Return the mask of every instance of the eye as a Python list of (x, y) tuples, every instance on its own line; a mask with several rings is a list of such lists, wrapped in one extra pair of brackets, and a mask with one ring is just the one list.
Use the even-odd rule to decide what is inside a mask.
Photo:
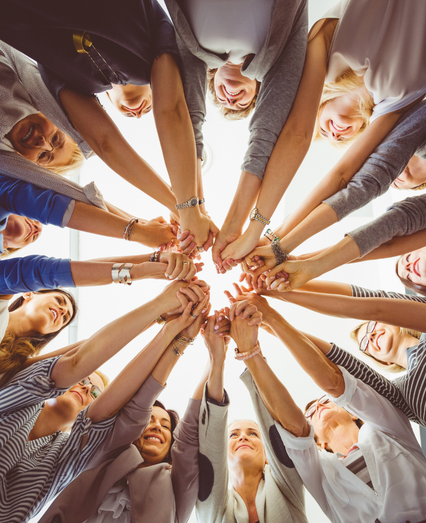
[(171, 431), (171, 427), (170, 427), (167, 425), (163, 425), (161, 426), (167, 430)]
[(230, 434), (229, 437), (230, 438), (237, 437), (237, 434), (234, 432)]
[(252, 436), (258, 437), (258, 434), (255, 432), (250, 432), (249, 435)]
[(45, 151), (44, 151), (40, 153), (37, 160), (37, 163), (44, 165), (47, 165), (50, 161), (51, 155), (49, 152)]
[(52, 140), (52, 144), (55, 148), (60, 142), (60, 138), (58, 133), (55, 133)]

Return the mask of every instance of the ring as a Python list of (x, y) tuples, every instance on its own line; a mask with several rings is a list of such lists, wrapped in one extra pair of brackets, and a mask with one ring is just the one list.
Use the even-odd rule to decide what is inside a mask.
[(183, 264), (188, 264), (188, 261), (184, 260), (183, 259)]
[(194, 315), (191, 313), (189, 314), (194, 318), (198, 318), (198, 316)]
[(204, 250), (204, 247), (202, 246), (196, 248), (201, 252), (205, 251)]

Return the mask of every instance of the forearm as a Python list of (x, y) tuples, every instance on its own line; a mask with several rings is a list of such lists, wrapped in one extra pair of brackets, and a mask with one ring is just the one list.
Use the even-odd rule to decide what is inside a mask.
[(27, 359), (22, 368), (26, 368), (31, 365), (39, 361), (50, 358), (66, 354), (71, 355), (75, 353), (85, 340), (83, 340), (73, 344), (54, 351), (49, 352), (45, 354), (32, 357)]
[(378, 247), (360, 259), (354, 261), (365, 261), (388, 258), (399, 256), (426, 246), (426, 229), (406, 236), (396, 237)]
[(210, 365), (209, 361), (206, 365), (202, 374), (199, 382), (192, 396), (192, 399), (198, 400), (202, 400), (203, 398), (203, 393), (205, 385), (209, 377), (210, 369)]
[(172, 351), (175, 345), (181, 354), (183, 355), (187, 345), (183, 345), (182, 343), (174, 342), (172, 341), (162, 355), (159, 361), (152, 372), (152, 377), (159, 383), (164, 387), (168, 378), (171, 372), (177, 363), (181, 356)]
[(209, 371), (207, 384), (208, 388), (208, 397), (220, 403), (223, 401), (224, 393), (224, 367), (225, 361), (212, 359), (211, 358)]
[[(223, 229), (229, 229), (233, 231), (241, 232), (251, 210), (255, 205), (259, 190), (262, 184), (262, 180), (258, 177), (248, 172), (244, 171), (241, 174), (238, 186), (231, 205), (226, 217), (223, 227)], [(261, 225), (259, 222), (250, 222), (250, 226), (254, 223)], [(259, 236), (261, 231), (260, 229)]]
[(133, 216), (109, 203), (110, 202), (105, 202), (105, 204), (107, 208), (110, 213), (125, 219), (129, 221)]
[[(133, 263), (133, 267), (129, 271), (132, 280), (137, 280), (150, 276), (149, 269), (146, 265), (151, 265), (147, 263), (143, 265), (137, 262), (140, 257), (136, 255), (134, 258), (130, 257), (119, 257), (115, 260), (109, 261), (71, 261), (70, 264), (72, 277), (76, 287), (107, 285), (113, 283), (112, 274), (113, 265), (117, 263)], [(152, 266), (158, 271), (167, 270), (167, 264), (161, 264), (159, 263)], [(134, 263), (131, 259), (136, 260)]]

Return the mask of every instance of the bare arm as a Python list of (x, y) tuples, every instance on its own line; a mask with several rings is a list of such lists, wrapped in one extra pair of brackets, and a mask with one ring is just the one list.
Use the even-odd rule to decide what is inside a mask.
[(132, 148), (127, 142), (111, 119), (94, 97), (81, 94), (64, 88), (60, 93), (60, 100), (67, 114), (74, 126), (97, 155), (112, 169), (127, 181), (165, 206), (172, 211), (174, 210), (175, 198), (169, 187), (162, 179)]
[(49, 352), (45, 354), (32, 357), (27, 359), (24, 364), (22, 368), (26, 368), (35, 363), (42, 360), (66, 354), (70, 356), (75, 353), (84, 342), (86, 340), (82, 340), (73, 344), (54, 351)]

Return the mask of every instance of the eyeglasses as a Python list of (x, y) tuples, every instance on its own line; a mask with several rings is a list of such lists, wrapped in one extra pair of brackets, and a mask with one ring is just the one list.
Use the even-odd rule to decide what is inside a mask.
[[(62, 131), (58, 130), (53, 136), (50, 142), (49, 142), (53, 149), (60, 147), (64, 143), (65, 139), (65, 135)], [(53, 150), (51, 151), (42, 151), (39, 155), (36, 163), (41, 166), (45, 166), (49, 164), (53, 157)]]
[(325, 405), (331, 402), (330, 401), (327, 397), (326, 394), (312, 404), (306, 411), (304, 415), (306, 419), (310, 419), (314, 414), (316, 411), (318, 403), (319, 404)]
[(93, 399), (97, 399), (102, 393), (102, 391), (100, 388), (93, 384), (89, 378), (85, 378), (79, 382), (79, 384), (84, 385), (91, 385), (90, 394)]
[(377, 323), (376, 321), (369, 321), (367, 325), (366, 332), (366, 333), (361, 340), (359, 344), (359, 350), (362, 352), (366, 352), (370, 340), (369, 338), (369, 334), (370, 334), (375, 330)]

